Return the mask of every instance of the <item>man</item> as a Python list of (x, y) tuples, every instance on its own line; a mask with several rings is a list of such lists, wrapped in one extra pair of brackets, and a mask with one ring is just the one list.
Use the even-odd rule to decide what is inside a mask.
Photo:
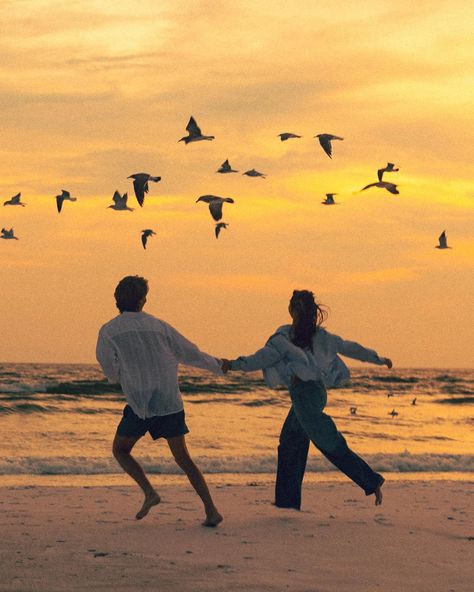
[(179, 363), (205, 369), (217, 374), (222, 374), (221, 365), (217, 359), (204, 353), (167, 323), (142, 311), (148, 291), (148, 280), (138, 276), (127, 276), (120, 281), (115, 290), (116, 305), (121, 313), (104, 325), (99, 332), (96, 353), (97, 359), (109, 381), (121, 384), (127, 402), (113, 442), (113, 453), (119, 464), (137, 483), (144, 493), (145, 497), (142, 507), (136, 515), (137, 520), (144, 518), (153, 506), (159, 504), (161, 498), (151, 484), (137, 460), (130, 453), (138, 440), (148, 431), (153, 439), (165, 438), (177, 464), (186, 474), (191, 484), (203, 502), (206, 516), (203, 526), (217, 526), (223, 519), (215, 506), (204, 478), (190, 456), (186, 446), (185, 435), (189, 431), (186, 425), (182, 399), (178, 384), (177, 372)]

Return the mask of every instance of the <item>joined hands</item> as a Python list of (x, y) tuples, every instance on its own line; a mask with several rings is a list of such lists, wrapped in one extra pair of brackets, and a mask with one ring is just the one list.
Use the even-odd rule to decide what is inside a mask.
[(232, 369), (232, 363), (230, 360), (223, 358), (222, 357), (221, 366), (222, 372), (225, 374), (230, 370)]

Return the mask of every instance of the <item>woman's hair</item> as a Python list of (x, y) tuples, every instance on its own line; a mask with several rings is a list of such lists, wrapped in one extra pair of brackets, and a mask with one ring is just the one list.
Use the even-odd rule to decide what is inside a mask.
[(143, 300), (146, 296), (148, 292), (148, 283), (145, 278), (138, 276), (125, 276), (118, 284), (114, 293), (116, 305), (120, 312), (139, 312)]
[(294, 290), (293, 294), (290, 300), (289, 307), (293, 313), (292, 336), (291, 341), (299, 347), (312, 349), (312, 340), (313, 336), (325, 320), (328, 314), (321, 304), (316, 303), (313, 292), (306, 290)]

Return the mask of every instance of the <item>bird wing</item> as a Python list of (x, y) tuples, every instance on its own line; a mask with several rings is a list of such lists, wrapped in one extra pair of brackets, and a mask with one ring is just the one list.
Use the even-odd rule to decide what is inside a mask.
[(373, 183), (369, 184), (362, 188), (360, 191), (363, 191), (369, 188), (377, 185), (377, 183)]
[(139, 179), (135, 179), (133, 182), (134, 191), (135, 191), (136, 198), (141, 208), (143, 206), (144, 200), (144, 195), (148, 190), (148, 183), (143, 181)]
[(210, 203), (214, 201), (218, 197), (211, 195), (204, 195), (199, 197), (196, 203), (199, 201), (203, 201), (207, 203)]
[(395, 194), (399, 194), (396, 184), (391, 183), (387, 183), (386, 182), (385, 187), (390, 193)]
[(145, 248), (146, 250), (147, 236), (146, 232), (143, 232), (141, 236), (141, 239), (144, 250)]
[(70, 192), (63, 189), (62, 190), (62, 195), (63, 199), (66, 198), (70, 198)]
[(215, 233), (216, 239), (217, 239), (220, 233), (222, 227), (221, 224), (216, 224), (215, 229)]
[(115, 191), (112, 200), (113, 198), (114, 203), (118, 205), (119, 204), (122, 202), (122, 197), (118, 191)]
[(201, 130), (197, 124), (194, 118), (194, 117), (191, 116), (187, 126), (186, 129), (188, 132), (190, 136), (198, 136), (202, 135)]
[(57, 207), (58, 213), (60, 213), (62, 208), (63, 201), (63, 197), (61, 196), (56, 196)]
[(18, 193), (18, 194), (12, 197), (10, 201), (15, 204), (16, 204), (20, 203), (21, 193)]
[(319, 137), (319, 141), (321, 146), (326, 153), (331, 159), (332, 157), (332, 148), (330, 139), (326, 137)]
[(209, 209), (212, 216), (214, 220), (219, 221), (222, 217), (222, 210), (223, 202), (220, 200), (215, 199), (209, 203)]
[(384, 167), (385, 168), (378, 169), (377, 173), (378, 175), (379, 182), (382, 182), (382, 180), (384, 172), (386, 172), (387, 169)]

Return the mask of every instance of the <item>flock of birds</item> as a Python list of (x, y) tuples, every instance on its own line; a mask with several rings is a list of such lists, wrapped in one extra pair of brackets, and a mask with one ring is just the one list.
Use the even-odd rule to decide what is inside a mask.
[[(357, 408), (356, 406), (352, 406), (349, 408), (351, 416), (352, 415), (357, 415)], [(394, 409), (387, 414), (392, 416), (392, 419), (400, 414)], [(414, 399), (413, 397), (411, 404), (412, 406), (416, 406), (417, 398), (416, 396)], [(389, 397), (393, 396), (393, 394), (388, 392), (387, 397)]]
[[(211, 195), (202, 195), (195, 201), (207, 203), (212, 217), (215, 223), (215, 235), (217, 239), (222, 230), (228, 228), (228, 223), (222, 221), (224, 203), (234, 203), (233, 198)], [(145, 196), (149, 190), (149, 182), (159, 183), (161, 176), (153, 176), (147, 173), (134, 173), (127, 178), (132, 179), (135, 196), (140, 207), (144, 206)], [(390, 193), (395, 195), (399, 194), (397, 184), (383, 180), (384, 174), (400, 171), (395, 164), (388, 162), (386, 166), (377, 170), (378, 180), (363, 187), (360, 191), (364, 191), (373, 187), (384, 189)], [(188, 135), (181, 138), (179, 142), (183, 141), (186, 145), (193, 142), (214, 140), (215, 136), (203, 134), (195, 119), (191, 116), (186, 128)], [(327, 155), (332, 159), (332, 142), (336, 140), (343, 141), (342, 137), (327, 133), (321, 133), (313, 137), (318, 138), (320, 146)], [(117, 211), (133, 211), (134, 208), (128, 207), (128, 194), (115, 191), (112, 198), (113, 204), (107, 207)], [(61, 194), (56, 196), (57, 210), (60, 214), (65, 201), (75, 202), (78, 198), (71, 196), (70, 191), (62, 190)], [(229, 160), (225, 160), (215, 173), (227, 174), (240, 172), (230, 165)], [(19, 206), (24, 207), (28, 205), (21, 201), (21, 192), (4, 202), (4, 206)], [(13, 228), (7, 229), (2, 227), (0, 238), (8, 240), (18, 240)], [(141, 243), (145, 250), (148, 238), (156, 234), (153, 229), (143, 229), (141, 233)], [(446, 231), (443, 231), (438, 238), (437, 249), (448, 249)], [(282, 142), (292, 139), (300, 139), (301, 135), (285, 132), (277, 135)], [(242, 173), (249, 177), (267, 178), (265, 174), (253, 168)], [(328, 206), (337, 205), (333, 197), (338, 193), (327, 193), (325, 200), (320, 203)]]

